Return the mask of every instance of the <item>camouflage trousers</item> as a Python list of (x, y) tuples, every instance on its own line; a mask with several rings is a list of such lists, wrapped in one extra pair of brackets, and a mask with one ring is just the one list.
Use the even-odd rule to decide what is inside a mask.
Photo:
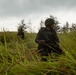
[(62, 50), (58, 44), (53, 45), (55, 44), (51, 45), (47, 44), (39, 44), (38, 46), (38, 50), (41, 50), (39, 52), (41, 56), (48, 56), (48, 54), (53, 53), (51, 52), (56, 53), (60, 55), (62, 54)]

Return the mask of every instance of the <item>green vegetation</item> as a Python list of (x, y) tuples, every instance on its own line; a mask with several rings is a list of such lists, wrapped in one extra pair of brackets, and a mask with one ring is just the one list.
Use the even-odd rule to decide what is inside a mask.
[(76, 31), (73, 31), (69, 33), (59, 34), (58, 34), (60, 41), (60, 45), (64, 53), (64, 55), (62, 55), (58, 57), (57, 57), (53, 55), (51, 58), (50, 54), (48, 58), (47, 56), (48, 61), (46, 62), (44, 62), (40, 61), (40, 56), (38, 54), (37, 48), (37, 44), (35, 42), (36, 33), (25, 33), (25, 38), (23, 41), (21, 38), (17, 37), (17, 33), (15, 32), (0, 32), (0, 75), (76, 75), (76, 53), (75, 55), (76, 51)]

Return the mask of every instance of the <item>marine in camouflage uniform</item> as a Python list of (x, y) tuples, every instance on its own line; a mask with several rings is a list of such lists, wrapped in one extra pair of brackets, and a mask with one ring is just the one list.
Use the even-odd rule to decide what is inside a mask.
[(52, 52), (59, 54), (63, 54), (62, 53), (61, 47), (60, 49), (58, 42), (59, 44), (59, 39), (56, 32), (54, 28), (54, 23), (55, 23), (53, 19), (48, 18), (48, 19), (45, 20), (45, 25), (46, 27), (41, 28), (38, 33), (36, 37), (35, 42), (38, 43), (38, 50), (41, 50), (38, 52), (42, 55), (40, 56), (48, 56), (48, 54), (50, 54)]
[(19, 29), (17, 35), (18, 36), (23, 39), (24, 39), (24, 33), (22, 29)]

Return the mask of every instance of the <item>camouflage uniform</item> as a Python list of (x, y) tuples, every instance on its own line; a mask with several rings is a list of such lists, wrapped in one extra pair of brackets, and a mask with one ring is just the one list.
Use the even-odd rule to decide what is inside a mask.
[[(41, 50), (38, 52), (42, 55), (40, 56), (48, 56), (48, 54), (50, 54), (52, 52), (59, 53), (57, 54), (62, 54), (62, 50), (60, 48), (58, 44), (59, 42), (59, 40), (56, 32), (55, 29), (46, 30), (48, 29), (45, 27), (43, 28), (41, 28), (38, 33), (36, 37), (35, 42), (38, 43), (38, 50)], [(41, 40), (44, 40), (45, 42), (40, 43)]]
[(17, 34), (20, 38), (24, 39), (24, 32), (20, 32)]
[(18, 32), (18, 34), (17, 34), (20, 38), (24, 39), (24, 33), (22, 29), (19, 29)]

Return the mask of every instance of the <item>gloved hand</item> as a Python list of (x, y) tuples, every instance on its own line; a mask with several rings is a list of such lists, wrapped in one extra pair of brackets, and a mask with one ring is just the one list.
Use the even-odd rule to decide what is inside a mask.
[(41, 44), (45, 43), (45, 40), (40, 40), (38, 41), (40, 45)]

